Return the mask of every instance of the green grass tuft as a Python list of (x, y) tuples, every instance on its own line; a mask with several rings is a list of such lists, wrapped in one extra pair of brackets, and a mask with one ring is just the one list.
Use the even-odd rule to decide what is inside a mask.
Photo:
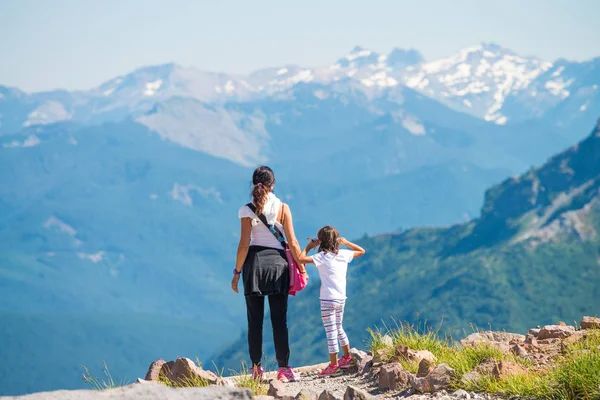
[(244, 363), (242, 363), (241, 370), (235, 374), (237, 375), (233, 379), (237, 387), (250, 389), (254, 396), (267, 395), (268, 390), (268, 386), (265, 382), (258, 379), (254, 379), (252, 375), (252, 370)]
[(115, 381), (111, 374), (106, 362), (103, 362), (103, 370), (104, 378), (95, 377), (86, 366), (82, 366), (83, 371), (83, 380), (88, 384), (91, 389), (96, 390), (102, 390), (115, 388), (128, 385), (130, 382), (122, 378), (117, 381)]

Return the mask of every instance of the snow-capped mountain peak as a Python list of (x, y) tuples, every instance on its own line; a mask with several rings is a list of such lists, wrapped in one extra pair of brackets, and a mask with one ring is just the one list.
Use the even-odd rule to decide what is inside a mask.
[(502, 124), (506, 123), (508, 118), (501, 111), (505, 100), (508, 95), (516, 91), (525, 89), (535, 78), (551, 67), (553, 63), (542, 61), (534, 57), (523, 57), (494, 43), (481, 43), (481, 44), (463, 49), (451, 56), (423, 64), (405, 78), (406, 85), (421, 91), (425, 94), (441, 100), (452, 107), (478, 116), (482, 116), (487, 120)]

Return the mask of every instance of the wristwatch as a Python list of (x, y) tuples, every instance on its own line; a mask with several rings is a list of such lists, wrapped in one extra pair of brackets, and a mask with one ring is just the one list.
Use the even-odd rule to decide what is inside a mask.
[(233, 269), (233, 274), (236, 275), (240, 275), (241, 273), (241, 271), (238, 272), (236, 268)]

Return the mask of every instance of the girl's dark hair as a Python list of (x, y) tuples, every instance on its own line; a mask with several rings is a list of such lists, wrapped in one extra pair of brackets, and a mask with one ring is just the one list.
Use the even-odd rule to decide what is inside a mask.
[(319, 252), (323, 251), (327, 253), (333, 253), (337, 254), (339, 249), (338, 239), (339, 237), (339, 231), (335, 228), (331, 226), (325, 226), (318, 231), (317, 237), (320, 242)]
[(268, 194), (272, 189), (275, 182), (275, 178), (272, 169), (267, 166), (261, 166), (256, 168), (253, 174), (252, 181), (253, 187), (251, 194), (253, 202), (256, 207), (256, 214), (258, 215), (262, 214), (268, 198)]

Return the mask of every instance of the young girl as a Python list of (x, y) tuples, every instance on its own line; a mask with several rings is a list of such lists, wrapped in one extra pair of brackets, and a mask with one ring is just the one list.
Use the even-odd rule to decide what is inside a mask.
[[(349, 342), (342, 325), (343, 315), (346, 296), (346, 276), (348, 265), (352, 260), (365, 254), (365, 250), (357, 245), (339, 237), (339, 232), (334, 227), (326, 226), (318, 231), (317, 240), (311, 239), (301, 254), (299, 262), (304, 263), (314, 263), (319, 273), (321, 281), (320, 295), (322, 319), (325, 329), (330, 357), (330, 364), (318, 374), (322, 376), (338, 376), (342, 374), (342, 369), (355, 365), (349, 353), (350, 347)], [(306, 255), (309, 251), (319, 245), (318, 253), (311, 257)], [(341, 344), (344, 356), (338, 360), (338, 339)], [(339, 249), (339, 245), (346, 246), (352, 250)]]

